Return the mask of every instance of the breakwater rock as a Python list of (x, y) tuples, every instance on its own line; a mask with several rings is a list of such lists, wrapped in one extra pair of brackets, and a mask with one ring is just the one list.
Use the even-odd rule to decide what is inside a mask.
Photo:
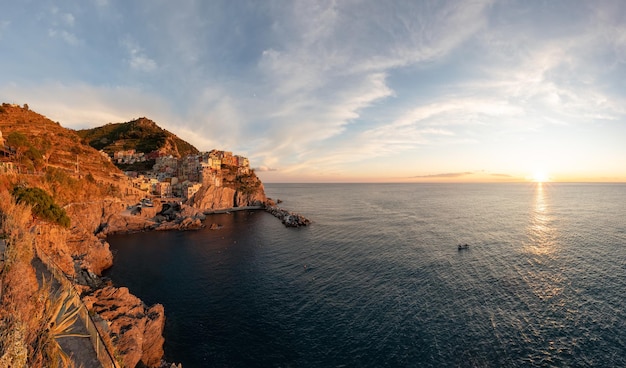
[(297, 227), (308, 226), (311, 222), (310, 220), (299, 214), (288, 211), (279, 207), (269, 205), (271, 206), (266, 206), (265, 210), (269, 213), (281, 220), (284, 225), (288, 227)]

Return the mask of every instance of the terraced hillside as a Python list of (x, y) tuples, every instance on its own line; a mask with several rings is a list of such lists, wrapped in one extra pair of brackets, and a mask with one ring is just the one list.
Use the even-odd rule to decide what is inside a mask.
[(179, 158), (191, 154), (198, 153), (198, 150), (192, 145), (181, 139), (172, 133), (159, 127), (156, 123), (149, 119), (143, 117), (124, 123), (113, 123), (90, 129), (78, 130), (77, 134), (82, 138), (84, 143), (88, 144), (98, 150), (102, 150), (111, 156), (117, 151), (133, 149), (137, 152), (145, 153), (158, 152), (165, 155), (171, 155)]

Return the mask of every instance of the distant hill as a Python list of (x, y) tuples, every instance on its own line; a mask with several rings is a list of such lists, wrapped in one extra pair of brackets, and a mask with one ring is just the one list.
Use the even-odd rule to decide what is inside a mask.
[(84, 140), (82, 141), (98, 150), (102, 150), (111, 156), (118, 151), (133, 149), (138, 153), (144, 153), (146, 154), (157, 151), (162, 155), (171, 155), (179, 158), (190, 154), (194, 154), (200, 152), (194, 146), (176, 136), (172, 133), (159, 127), (156, 123), (149, 119), (143, 117), (124, 123), (111, 123), (103, 126), (90, 129), (78, 130), (77, 134)]

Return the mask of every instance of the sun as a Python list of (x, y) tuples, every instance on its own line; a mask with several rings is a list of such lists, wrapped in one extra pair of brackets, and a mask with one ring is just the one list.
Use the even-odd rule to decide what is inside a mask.
[(538, 183), (542, 183), (550, 181), (549, 175), (546, 172), (542, 171), (535, 171), (532, 176), (532, 181)]

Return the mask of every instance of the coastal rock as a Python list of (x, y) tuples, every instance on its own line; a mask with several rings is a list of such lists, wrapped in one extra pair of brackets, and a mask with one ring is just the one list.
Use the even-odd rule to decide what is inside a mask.
[(98, 201), (78, 203), (73, 203), (64, 207), (68, 215), (71, 219), (72, 227), (85, 230), (91, 232), (96, 233), (101, 225), (108, 222), (110, 217), (118, 214), (124, 210), (128, 205), (128, 203), (118, 200), (101, 200), (103, 201)]
[(83, 300), (90, 311), (98, 314), (100, 318), (106, 321), (109, 327), (108, 332), (125, 367), (135, 367), (139, 362), (148, 367), (159, 367), (163, 354), (163, 347), (164, 339), (162, 334), (165, 320), (163, 306), (159, 304), (147, 308), (140, 299), (130, 293), (126, 287), (118, 288), (107, 286), (83, 297)]
[(143, 344), (142, 348), (143, 352), (141, 361), (148, 367), (159, 367), (161, 359), (163, 355), (163, 346), (164, 342), (163, 331), (165, 323), (165, 316), (163, 304), (155, 304), (147, 310), (146, 316), (147, 320), (146, 321), (143, 339)]
[(290, 212), (284, 209), (280, 208), (276, 206), (266, 206), (266, 211), (281, 220), (284, 225), (288, 227), (297, 227), (308, 226), (311, 222), (310, 220), (299, 214)]
[(215, 186), (214, 185), (208, 186), (203, 185), (199, 190), (188, 202), (190, 206), (200, 210), (211, 210), (231, 208), (235, 206), (235, 189)]
[(206, 219), (206, 216), (203, 212), (203, 211), (188, 205), (183, 204), (180, 211), (180, 215), (184, 217), (188, 217), (194, 219), (198, 219), (202, 221)]
[(132, 208), (126, 210), (121, 213), (110, 216), (107, 223), (102, 224), (100, 228), (100, 234), (128, 233), (153, 230), (163, 231), (168, 230), (192, 230), (202, 228), (203, 226), (202, 222), (206, 217), (201, 211), (186, 205), (182, 205), (178, 202), (155, 202), (155, 207), (139, 207), (143, 210), (134, 215)]
[(107, 269), (113, 265), (113, 256), (108, 243), (104, 240), (97, 237), (91, 233), (84, 230), (76, 230), (71, 232), (71, 235), (67, 241), (75, 260), (77, 260), (80, 268), (86, 269), (95, 274), (100, 276), (105, 269)]
[(108, 234), (121, 233), (128, 233), (149, 230), (153, 229), (155, 227), (155, 223), (153, 220), (142, 217), (123, 214), (116, 214), (109, 217), (108, 222), (104, 223), (101, 229), (101, 233), (108, 235)]
[(159, 231), (178, 230), (194, 230), (199, 229), (203, 227), (202, 221), (200, 219), (196, 219), (185, 217), (186, 218), (181, 218), (175, 221), (161, 223), (153, 229)]
[(181, 205), (177, 202), (165, 202), (167, 203), (162, 203), (161, 208), (156, 215), (157, 216), (166, 220), (164, 221), (174, 221), (181, 217), (180, 210), (181, 212)]
[(101, 275), (102, 271), (112, 266), (113, 258), (107, 242), (98, 238), (88, 231), (78, 228), (74, 228), (69, 230), (46, 223), (41, 223), (34, 229), (38, 236), (34, 238), (35, 244), (41, 259), (46, 263), (53, 263), (53, 266), (59, 269), (67, 275), (71, 277), (75, 276), (76, 266), (80, 269), (85, 269), (97, 275)]
[(201, 211), (221, 210), (240, 207), (263, 206), (267, 200), (262, 183), (254, 173), (250, 173), (246, 175), (237, 175), (232, 169), (226, 168), (221, 171), (218, 177), (222, 178), (222, 185), (215, 185), (209, 182), (204, 182), (196, 194), (187, 201), (188, 205)]
[(67, 275), (71, 277), (75, 276), (73, 253), (68, 245), (67, 241), (70, 236), (70, 231), (61, 227), (42, 222), (38, 224), (30, 231), (37, 235), (33, 238), (38, 255), (44, 263), (54, 266), (59, 269)]

